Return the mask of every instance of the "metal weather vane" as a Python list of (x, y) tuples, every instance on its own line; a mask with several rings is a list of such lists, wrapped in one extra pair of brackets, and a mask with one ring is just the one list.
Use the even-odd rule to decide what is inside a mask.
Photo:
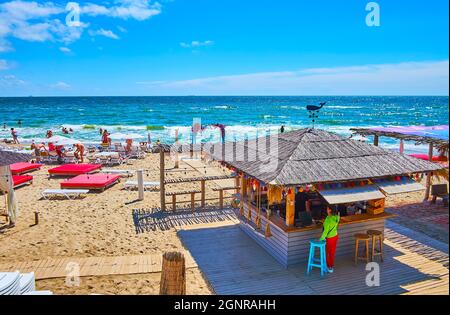
[(328, 102), (321, 102), (323, 103), (319, 103), (319, 106), (313, 105), (307, 105), (306, 109), (308, 110), (309, 114), (309, 118), (313, 119), (312, 120), (312, 127), (314, 130), (316, 119), (319, 118), (319, 113), (320, 109)]

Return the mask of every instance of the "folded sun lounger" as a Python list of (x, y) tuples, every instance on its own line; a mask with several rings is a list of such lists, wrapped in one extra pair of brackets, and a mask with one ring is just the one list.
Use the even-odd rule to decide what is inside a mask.
[(84, 174), (88, 174), (99, 170), (102, 166), (101, 165), (93, 164), (66, 164), (61, 166), (54, 168), (48, 170), (50, 176), (54, 175), (55, 176), (75, 176)]
[(110, 169), (109, 169), (104, 169), (100, 172), (106, 174), (111, 174), (120, 175), (124, 177), (130, 177), (134, 175), (132, 174), (136, 172), (135, 171), (129, 170)]
[[(144, 190), (154, 190), (159, 188), (160, 184), (159, 182), (144, 182)], [(138, 188), (138, 181), (127, 181), (124, 185), (124, 189), (129, 190)]]
[(32, 184), (33, 178), (33, 176), (27, 175), (14, 175), (12, 176), (13, 182), (13, 187), (16, 188), (30, 184)]
[(84, 175), (80, 175), (62, 182), (60, 185), (62, 189), (81, 189), (98, 190), (102, 191), (120, 181), (120, 176), (116, 175), (102, 174), (92, 174), (90, 175), (86, 174)]
[(10, 165), (11, 173), (14, 175), (20, 175), (25, 173), (34, 171), (40, 169), (42, 166), (42, 164), (34, 163), (22, 162), (24, 163), (15, 163)]
[(83, 190), (65, 189), (47, 189), (42, 192), (42, 196), (45, 200), (52, 196), (63, 196), (71, 200), (81, 195), (86, 194), (90, 191), (86, 189)]

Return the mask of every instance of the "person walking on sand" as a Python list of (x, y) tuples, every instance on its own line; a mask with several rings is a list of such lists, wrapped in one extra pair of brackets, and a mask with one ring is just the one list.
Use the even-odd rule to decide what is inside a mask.
[(327, 217), (323, 224), (323, 231), (322, 235), (320, 239), (322, 241), (326, 240), (326, 258), (328, 270), (329, 273), (333, 273), (334, 269), (334, 262), (336, 251), (338, 239), (338, 225), (340, 220), (340, 216), (335, 210), (328, 207), (327, 210)]
[(84, 154), (85, 148), (83, 144), (79, 143), (75, 144), (72, 146), (76, 149), (74, 153), (75, 158), (77, 158), (82, 163), (84, 163)]
[(13, 128), (11, 128), (11, 135), (13, 139), (13, 143), (16, 144), (20, 144), (18, 140), (18, 138), (17, 131)]

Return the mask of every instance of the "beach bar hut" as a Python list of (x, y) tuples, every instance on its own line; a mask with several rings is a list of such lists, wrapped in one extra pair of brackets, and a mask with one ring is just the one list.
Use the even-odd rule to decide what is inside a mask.
[(349, 139), (319, 129), (302, 129), (294, 131), (245, 141), (212, 145), (202, 147), (202, 151), (232, 170), (240, 182), (240, 228), (252, 238), (285, 267), (307, 261), (309, 249), (309, 240), (320, 237), (327, 207), (335, 207), (341, 212), (340, 239), (337, 254), (351, 257), (354, 250), (354, 235), (372, 229), (383, 231), (385, 220), (393, 215), (384, 212), (384, 202), (387, 195), (421, 190), (425, 188), (414, 180), (420, 174), (439, 170), (441, 166), (391, 151), (372, 145)]

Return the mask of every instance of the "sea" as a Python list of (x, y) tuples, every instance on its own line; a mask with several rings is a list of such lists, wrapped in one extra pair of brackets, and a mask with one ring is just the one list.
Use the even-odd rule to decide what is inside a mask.
[[(144, 141), (150, 137), (152, 141), (160, 140), (165, 143), (173, 143), (175, 139), (175, 131), (179, 132), (180, 142), (187, 143), (192, 141), (192, 121), (200, 121), (204, 128), (196, 137), (196, 142), (221, 142), (221, 130), (211, 125), (220, 124), (225, 126), (226, 141), (234, 141), (277, 133), (283, 124), (287, 131), (300, 128), (311, 127), (324, 129), (347, 137), (351, 135), (350, 127), (361, 127), (421, 125), (427, 126), (448, 124), (449, 116), (449, 96), (339, 96), (333, 97), (325, 96), (185, 96), (183, 97), (46, 97), (0, 98), (0, 139), (10, 138), (10, 127), (16, 128), (20, 141), (30, 144), (32, 140), (39, 141), (44, 138), (47, 130), (52, 130), (54, 135), (63, 135), (62, 130), (63, 126), (74, 131), (67, 136), (88, 143), (100, 143), (99, 128), (106, 129), (111, 133), (139, 134)], [(322, 102), (328, 102), (319, 112), (313, 123), (306, 108), (307, 105), (317, 105)], [(392, 150), (397, 150), (399, 146), (398, 141), (387, 138), (380, 138), (380, 144)], [(405, 143), (405, 151), (413, 153), (426, 152), (426, 146), (417, 146), (413, 143)]]

